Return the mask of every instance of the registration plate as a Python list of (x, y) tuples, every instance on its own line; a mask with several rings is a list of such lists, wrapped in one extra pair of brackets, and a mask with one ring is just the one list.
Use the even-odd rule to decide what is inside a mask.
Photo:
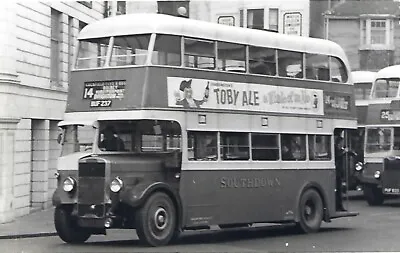
[(400, 193), (400, 189), (398, 188), (384, 188), (383, 191), (385, 193)]

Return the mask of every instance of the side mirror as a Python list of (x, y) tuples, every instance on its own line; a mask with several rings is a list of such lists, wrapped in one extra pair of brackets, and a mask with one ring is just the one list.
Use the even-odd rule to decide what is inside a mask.
[(62, 143), (63, 135), (64, 134), (60, 133), (59, 134), (57, 138), (57, 141), (60, 145)]

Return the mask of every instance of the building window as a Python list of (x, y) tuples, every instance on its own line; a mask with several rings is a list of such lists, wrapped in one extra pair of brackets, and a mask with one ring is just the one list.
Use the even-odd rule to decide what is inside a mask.
[(92, 7), (92, 1), (76, 1), (79, 3), (91, 9)]
[(61, 53), (61, 18), (61, 13), (53, 9), (51, 9), (51, 49), (50, 58), (51, 62), (50, 69), (50, 77), (51, 85), (59, 85), (60, 83), (60, 73), (61, 67), (60, 69)]
[(188, 18), (190, 13), (189, 6), (189, 2), (188, 0), (184, 0), (182, 1), (157, 1), (157, 3), (158, 13), (163, 14), (165, 14), (175, 16), (184, 17)]
[(241, 9), (239, 11), (239, 25), (240, 27), (244, 27), (244, 11), (245, 10)]
[(278, 16), (279, 10), (276, 8), (270, 8), (269, 11), (269, 30), (278, 32), (278, 20), (279, 14)]
[(389, 19), (361, 19), (361, 37), (360, 35), (361, 42), (361, 46), (393, 46), (393, 20)]
[(247, 12), (247, 26), (248, 28), (257, 29), (264, 29), (264, 9), (248, 9)]
[(126, 1), (117, 1), (117, 13), (115, 14), (120, 15), (126, 14)]

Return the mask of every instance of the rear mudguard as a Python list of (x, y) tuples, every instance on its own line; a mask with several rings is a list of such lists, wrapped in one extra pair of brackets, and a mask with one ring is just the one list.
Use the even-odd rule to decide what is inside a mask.
[(327, 197), (325, 192), (321, 186), (318, 183), (314, 182), (306, 182), (302, 187), (300, 192), (299, 193), (296, 198), (296, 207), (295, 218), (295, 222), (299, 222), (300, 218), (299, 208), (298, 208), (300, 201), (300, 199), (304, 191), (310, 188), (313, 188), (317, 190), (317, 191), (321, 196), (323, 202), (324, 212), (323, 219), (325, 222), (329, 222), (330, 220), (330, 216), (329, 207), (327, 201)]

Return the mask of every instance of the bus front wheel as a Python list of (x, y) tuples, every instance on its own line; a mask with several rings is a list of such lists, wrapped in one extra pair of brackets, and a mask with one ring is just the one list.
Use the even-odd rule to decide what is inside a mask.
[(59, 236), (64, 242), (73, 244), (85, 242), (92, 234), (85, 228), (79, 227), (75, 219), (71, 216), (71, 212), (65, 208), (61, 207), (56, 207), (55, 210), (54, 217), (55, 227), (57, 232)]
[(162, 246), (167, 244), (177, 236), (177, 220), (176, 209), (170, 197), (166, 194), (159, 191), (148, 198), (143, 207), (138, 210), (136, 214), (136, 231), (138, 236), (141, 241), (151, 246)]
[(366, 184), (368, 185), (364, 185), (363, 190), (365, 199), (370, 206), (374, 206), (383, 204), (384, 200), (384, 196), (381, 190), (374, 185), (370, 185)]
[(306, 233), (310, 233), (317, 232), (320, 228), (323, 217), (323, 202), (319, 193), (314, 189), (310, 188), (303, 192), (300, 199), (299, 206), (299, 220), (296, 225), (298, 229), (302, 232)]

